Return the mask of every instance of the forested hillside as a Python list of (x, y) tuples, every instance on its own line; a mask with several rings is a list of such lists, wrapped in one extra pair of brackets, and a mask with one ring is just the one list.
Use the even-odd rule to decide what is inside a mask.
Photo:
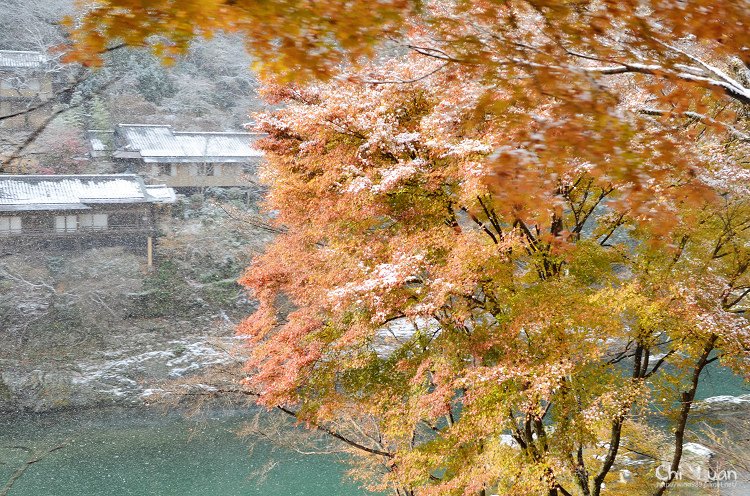
[[(0, 153), (5, 157), (12, 156), (20, 147), (19, 158), (35, 164), (31, 168), (61, 173), (96, 172), (96, 165), (85, 159), (88, 149), (85, 133), (86, 129), (109, 129), (121, 123), (169, 124), (180, 130), (217, 131), (242, 130), (249, 119), (248, 115), (262, 106), (256, 93), (258, 82), (250, 67), (252, 61), (237, 36), (219, 35), (210, 40), (194, 40), (188, 53), (171, 66), (166, 68), (148, 48), (124, 47), (107, 53), (105, 66), (97, 71), (62, 62), (68, 41), (65, 27), (60, 24), (64, 16), (73, 13), (73, 0), (38, 0), (27, 2), (9, 0), (0, 19), (0, 50), (20, 50), (39, 51), (49, 56), (48, 70), (55, 79), (59, 100), (53, 106), (55, 112), (60, 112), (44, 129), (12, 130), (0, 128)], [(25, 146), (31, 134), (38, 131), (40, 135)]]

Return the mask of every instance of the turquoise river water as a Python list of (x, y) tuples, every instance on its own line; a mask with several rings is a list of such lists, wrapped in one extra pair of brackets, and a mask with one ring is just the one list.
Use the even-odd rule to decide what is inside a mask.
[[(0, 491), (10, 476), (30, 455), (18, 446), (43, 450), (69, 440), (69, 444), (32, 465), (13, 486), (7, 496), (266, 496), (341, 496), (370, 494), (345, 480), (346, 465), (332, 455), (302, 455), (292, 451), (273, 450), (267, 445), (256, 445), (252, 451), (248, 450), (248, 440), (236, 436), (242, 420), (239, 414), (226, 414), (199, 422), (193, 422), (176, 413), (166, 414), (160, 410), (137, 409), (123, 410), (114, 409), (48, 415), (0, 417)], [(275, 465), (266, 475), (259, 476), (257, 472), (269, 465)]]
[[(0, 416), (0, 491), (10, 475), (31, 456), (19, 446), (43, 450), (69, 440), (68, 445), (30, 466), (9, 491), (8, 496), (283, 496), (335, 496), (371, 494), (346, 480), (344, 461), (332, 455), (304, 455), (259, 444), (250, 452), (248, 448), (249, 441), (235, 435), (243, 417), (243, 412), (217, 414), (207, 420), (195, 423), (176, 413), (166, 414), (158, 409), (106, 409), (44, 415)], [(712, 366), (706, 373), (698, 397), (748, 394), (748, 385), (726, 370)], [(260, 478), (257, 471), (270, 465), (274, 468)]]

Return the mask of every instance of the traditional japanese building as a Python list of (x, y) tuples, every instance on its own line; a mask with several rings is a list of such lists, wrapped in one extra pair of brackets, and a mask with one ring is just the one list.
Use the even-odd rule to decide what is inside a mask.
[(119, 124), (113, 132), (92, 130), (88, 132), (93, 158), (108, 157), (114, 165), (116, 171), (126, 171), (135, 173), (143, 177), (147, 183), (163, 183), (170, 187), (182, 189), (199, 189), (209, 187), (244, 187), (249, 185), (263, 154), (252, 143), (262, 135), (242, 132), (179, 132), (166, 125)]
[(138, 175), (0, 175), (0, 249), (7, 251), (25, 248), (83, 248), (101, 246), (125, 245), (148, 253), (150, 263), (156, 229), (156, 220), (163, 206), (175, 202), (175, 190), (164, 185), (146, 185)]
[(11, 128), (21, 128), (39, 125), (49, 113), (48, 109), (40, 109), (29, 111), (52, 98), (54, 94), (52, 74), (49, 69), (48, 61), (43, 53), (31, 51), (18, 51), (0, 50), (0, 116), (6, 116), (21, 113), (16, 117), (0, 120), (0, 127)]

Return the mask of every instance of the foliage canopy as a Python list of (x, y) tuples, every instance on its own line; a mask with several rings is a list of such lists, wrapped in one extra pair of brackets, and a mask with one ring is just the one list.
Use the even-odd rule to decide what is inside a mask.
[[(265, 405), (299, 405), (298, 418), (337, 433), (383, 472), (372, 485), (406, 494), (612, 494), (663, 493), (673, 481), (654, 481), (652, 464), (633, 464), (635, 451), (659, 459), (671, 443), (670, 469), (679, 467), (689, 415), (703, 369), (717, 359), (746, 375), (750, 335), (746, 313), (750, 282), (750, 175), (747, 164), (750, 93), (750, 10), (744, 1), (456, 1), (311, 2), (106, 0), (95, 4), (74, 32), (82, 53), (99, 53), (113, 37), (135, 45), (155, 38), (155, 48), (168, 57), (183, 51), (194, 36), (225, 30), (241, 32), (266, 74), (265, 97), (282, 108), (257, 117), (260, 128), (268, 133), (266, 176), (271, 186), (267, 207), (278, 212), (276, 221), (287, 229), (251, 267), (243, 279), (262, 305), (240, 328), (254, 348), (245, 384)], [(615, 470), (626, 466), (638, 476), (632, 484), (618, 484)], [(654, 418), (674, 423), (670, 436), (654, 429)]]

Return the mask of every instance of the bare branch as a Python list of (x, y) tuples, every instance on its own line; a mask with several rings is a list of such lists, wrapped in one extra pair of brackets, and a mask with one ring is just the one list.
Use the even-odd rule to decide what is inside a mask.
[[(83, 106), (84, 100), (79, 103), (73, 104), (55, 111), (43, 121), (41, 125), (34, 130), (14, 151), (13, 153), (0, 164), (0, 172), (4, 172), (6, 168), (15, 160), (21, 157), (24, 150), (30, 146), (39, 137), (55, 118), (68, 111)], [(93, 94), (100, 94), (121, 78), (112, 78), (94, 91)], [(87, 76), (79, 81), (79, 84), (89, 77)]]
[[(282, 405), (276, 405), (274, 408), (301, 422), (305, 422), (316, 430), (328, 435), (350, 446), (362, 451), (372, 454), (383, 456), (387, 458), (393, 458), (394, 454), (390, 452), (366, 446), (346, 436), (331, 428), (299, 417), (299, 412)], [(187, 395), (212, 395), (228, 393), (256, 397), (260, 397), (259, 393), (246, 389), (211, 388), (210, 391), (205, 391), (198, 393), (190, 393)]]
[(7, 496), (19, 478), (22, 477), (26, 470), (36, 463), (44, 459), (44, 458), (52, 453), (62, 449), (68, 445), (70, 441), (67, 441), (63, 443), (52, 447), (44, 451), (34, 455), (30, 458), (10, 476), (6, 484), (0, 492), (0, 496)]
[(443, 69), (447, 66), (449, 62), (445, 62), (433, 70), (432, 70), (420, 76), (411, 79), (401, 80), (364, 80), (363, 83), (370, 84), (378, 85), (387, 84), (408, 84), (418, 82), (423, 80), (435, 74)]
[[(750, 142), (750, 135), (729, 124), (722, 122), (700, 113), (690, 111), (686, 111), (677, 114), (702, 123), (718, 126), (724, 128), (735, 138), (744, 142)], [(670, 111), (651, 108), (645, 108), (640, 110), (640, 113), (653, 116), (657, 116), (672, 115)]]

